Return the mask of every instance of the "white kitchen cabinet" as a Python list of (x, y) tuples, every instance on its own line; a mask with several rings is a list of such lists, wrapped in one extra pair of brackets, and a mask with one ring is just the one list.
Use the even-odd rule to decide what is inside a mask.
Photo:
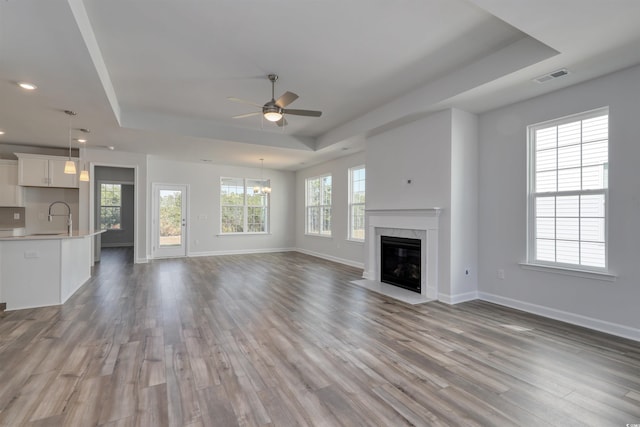
[[(52, 187), (65, 188), (78, 188), (78, 171), (75, 175), (64, 174), (64, 168), (67, 158), (54, 156), (44, 156), (20, 153), (15, 153), (18, 158), (18, 184), (22, 186)], [(79, 167), (77, 159), (72, 159), (75, 163), (77, 172)]]
[(24, 189), (18, 185), (18, 162), (14, 160), (0, 160), (0, 206), (24, 206)]

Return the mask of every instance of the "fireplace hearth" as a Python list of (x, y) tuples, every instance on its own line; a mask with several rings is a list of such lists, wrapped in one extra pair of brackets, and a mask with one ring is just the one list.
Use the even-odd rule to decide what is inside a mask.
[(390, 284), (410, 290), (421, 294), (421, 240), (408, 238), (380, 235), (381, 251), (380, 250), (381, 259), (381, 281)]

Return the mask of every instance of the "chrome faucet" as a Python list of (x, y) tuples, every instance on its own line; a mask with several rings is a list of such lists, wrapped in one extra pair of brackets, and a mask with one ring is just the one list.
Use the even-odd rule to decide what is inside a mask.
[[(72, 234), (72, 218), (71, 209), (69, 205), (65, 202), (63, 201), (55, 201), (49, 205), (48, 220), (50, 222), (51, 222), (54, 216), (66, 216), (67, 218), (68, 233), (70, 237)], [(53, 206), (57, 204), (64, 204), (67, 208), (69, 213), (65, 214), (53, 214), (52, 211)]]

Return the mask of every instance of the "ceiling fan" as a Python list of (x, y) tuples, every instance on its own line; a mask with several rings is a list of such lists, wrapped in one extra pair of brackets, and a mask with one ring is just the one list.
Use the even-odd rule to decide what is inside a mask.
[(286, 126), (287, 122), (284, 115), (294, 115), (314, 117), (321, 117), (322, 111), (295, 109), (286, 109), (285, 107), (297, 99), (298, 95), (292, 92), (287, 91), (276, 100), (274, 95), (275, 89), (275, 83), (278, 79), (277, 74), (270, 74), (266, 77), (272, 82), (272, 99), (263, 105), (249, 101), (233, 97), (228, 97), (228, 100), (252, 105), (261, 108), (261, 111), (234, 116), (232, 118), (244, 118), (262, 114), (265, 119), (276, 124), (281, 127)]

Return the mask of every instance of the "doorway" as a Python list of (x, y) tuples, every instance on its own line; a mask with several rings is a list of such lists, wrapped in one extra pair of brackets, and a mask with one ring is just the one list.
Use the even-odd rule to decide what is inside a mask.
[(155, 183), (152, 185), (153, 191), (153, 258), (182, 257), (186, 257), (187, 241), (187, 226), (188, 186), (184, 185), (170, 184), (161, 184)]
[(135, 169), (125, 167), (95, 166), (93, 173), (93, 190), (95, 195), (94, 212), (94, 219), (95, 229), (106, 230), (105, 232), (96, 236), (94, 259), (99, 260), (102, 248), (134, 248), (126, 253), (135, 252), (135, 189)]

